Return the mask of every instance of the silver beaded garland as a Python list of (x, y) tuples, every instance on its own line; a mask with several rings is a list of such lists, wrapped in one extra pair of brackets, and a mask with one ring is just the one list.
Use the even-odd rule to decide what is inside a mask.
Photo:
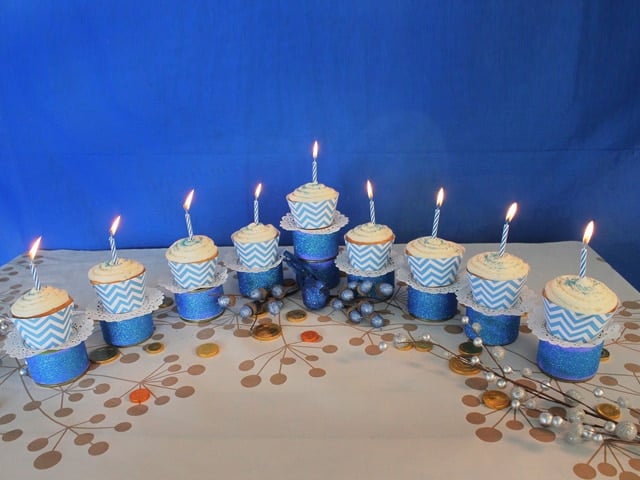
[(605, 422), (603, 427), (605, 431), (609, 433), (613, 433), (616, 429), (616, 423), (612, 421), (608, 421), (606, 422)]
[(598, 387), (593, 390), (593, 395), (598, 398), (602, 397), (604, 395), (604, 391), (602, 388)]
[(616, 426), (615, 431), (616, 436), (622, 440), (627, 441), (632, 441), (636, 438), (637, 432), (637, 428), (633, 422), (629, 421), (622, 421)]
[(461, 317), (461, 322), (464, 326), (465, 325), (469, 324), (470, 319), (468, 318), (470, 317), (466, 316), (467, 315)]
[(503, 389), (501, 388), (505, 388), (507, 383), (503, 378), (500, 378), (496, 383), (497, 387)]
[(556, 427), (557, 428), (563, 425), (564, 421), (564, 419), (560, 416), (556, 416), (558, 415), (552, 417), (552, 426)]
[(574, 389), (569, 389), (565, 394), (565, 399), (566, 403), (573, 407), (577, 406), (583, 399), (583, 395), (578, 391)]
[(477, 337), (473, 339), (473, 345), (477, 347), (481, 347), (483, 344), (482, 338), (481, 337)]
[(550, 412), (544, 412), (539, 415), (538, 421), (539, 420), (541, 426), (546, 427), (550, 426), (552, 424), (553, 416)]
[(521, 400), (525, 397), (526, 393), (526, 392), (524, 388), (520, 386), (515, 386), (511, 391), (511, 398), (514, 399)]

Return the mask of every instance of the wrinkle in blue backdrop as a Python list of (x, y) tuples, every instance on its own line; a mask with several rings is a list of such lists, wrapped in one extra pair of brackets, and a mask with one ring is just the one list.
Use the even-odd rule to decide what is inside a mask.
[(514, 241), (534, 242), (581, 239), (583, 226), (593, 217), (597, 224), (592, 246), (640, 288), (640, 246), (638, 240), (638, 140), (640, 132), (640, 8), (636, 2), (420, 1), (318, 1), (218, 2), (196, 1), (82, 2), (46, 0), (39, 2), (6, 1), (0, 4), (0, 156), (4, 174), (0, 179), (1, 221), (0, 262), (24, 252), (34, 237), (43, 234), (45, 248), (107, 249), (106, 232), (116, 213), (124, 216), (117, 244), (122, 247), (166, 246), (185, 233), (181, 204), (188, 189), (197, 188), (192, 214), (195, 230), (212, 236), (218, 244), (230, 244), (230, 233), (251, 220), (252, 192), (259, 180), (265, 185), (260, 218), (276, 225), (287, 210), (285, 194), (310, 178), (310, 146), (315, 137), (321, 142), (320, 180), (341, 191), (339, 209), (350, 217), (352, 226), (368, 220), (365, 179), (373, 179), (379, 221), (391, 225), (401, 243), (429, 232), (435, 193), (441, 185), (448, 191), (439, 233), (446, 238), (466, 242), (498, 242), (505, 210), (513, 200), (521, 205), (509, 237)]

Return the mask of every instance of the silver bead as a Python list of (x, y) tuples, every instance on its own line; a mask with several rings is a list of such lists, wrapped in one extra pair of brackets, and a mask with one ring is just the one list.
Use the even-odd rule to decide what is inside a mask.
[(431, 335), (429, 334), (425, 334), (421, 336), (421, 340), (424, 342), (430, 342), (431, 340)]
[(485, 372), (484, 375), (485, 379), (489, 382), (493, 382), (495, 379), (496, 377), (494, 372), (488, 371), (489, 372)]
[(473, 345), (477, 347), (481, 347), (483, 344), (482, 338), (481, 337), (477, 337), (473, 339)]
[(505, 388), (507, 383), (503, 378), (500, 378), (496, 383), (499, 389), (500, 388)]
[(540, 387), (542, 391), (547, 390), (551, 387), (551, 383), (548, 379), (540, 384)]
[(470, 360), (470, 361), (472, 365), (476, 365), (480, 363), (480, 358), (477, 356), (472, 356)]
[(616, 404), (621, 408), (625, 408), (629, 406), (628, 400), (621, 396), (616, 400)]
[(591, 438), (594, 442), (598, 443), (602, 443), (604, 441), (604, 437), (603, 436), (601, 433), (595, 433), (597, 434), (593, 434)]
[(382, 351), (384, 351), (388, 349), (388, 344), (386, 342), (382, 341), (380, 343), (379, 341), (378, 348)]
[(406, 336), (401, 334), (396, 334), (394, 337), (394, 345), (397, 346), (402, 346), (406, 345), (407, 341), (408, 341)]
[(629, 421), (623, 421), (618, 423), (616, 427), (615, 432), (616, 436), (622, 440), (627, 441), (632, 441), (636, 438), (637, 432), (637, 428), (633, 422)]
[(529, 409), (535, 409), (537, 405), (535, 399), (531, 398), (532, 399), (528, 399), (525, 403), (525, 407)]
[(469, 324), (469, 317), (465, 315), (461, 317), (461, 322), (464, 326), (465, 325)]
[(602, 397), (604, 395), (604, 391), (602, 388), (598, 387), (593, 390), (593, 395), (598, 398)]
[(550, 426), (552, 424), (553, 416), (550, 412), (544, 412), (539, 415), (538, 421), (539, 420), (541, 426), (546, 427)]
[(503, 372), (507, 375), (513, 373), (513, 369), (510, 365), (506, 365), (504, 366), (503, 367)]
[(493, 355), (497, 360), (501, 360), (505, 358), (506, 352), (504, 348), (500, 346), (494, 346), (492, 350)]
[(471, 326), (472, 330), (477, 334), (479, 334), (480, 333), (482, 329), (482, 325), (480, 323), (476, 322), (474, 322)]
[(520, 400), (514, 399), (512, 400), (511, 401), (511, 408), (515, 409), (519, 409), (521, 405), (521, 404)]
[(525, 397), (526, 393), (526, 392), (524, 388), (520, 386), (515, 386), (511, 391), (511, 398), (514, 399), (521, 400)]
[(589, 426), (585, 426), (583, 431), (582, 434), (582, 438), (586, 440), (590, 440), (592, 437), (594, 433), (594, 431), (593, 427)]
[(532, 374), (533, 373), (531, 368), (527, 367), (524, 367), (521, 372), (524, 377), (530, 377)]
[(565, 401), (572, 407), (576, 407), (579, 403), (579, 402), (583, 400), (583, 395), (578, 391), (574, 389), (569, 389), (565, 394)]
[(28, 368), (27, 366), (24, 366), (19, 369), (19, 375), (22, 376), (27, 376), (29, 375)]
[(585, 415), (584, 411), (580, 408), (574, 407), (567, 409), (567, 420), (572, 423), (578, 423), (582, 422), (585, 416)]
[(616, 423), (612, 421), (608, 421), (606, 422), (605, 422), (603, 427), (605, 431), (609, 433), (613, 433), (616, 429)]
[(560, 416), (556, 416), (558, 415), (554, 416), (553, 415), (552, 424), (555, 427), (559, 427), (564, 423), (564, 419)]

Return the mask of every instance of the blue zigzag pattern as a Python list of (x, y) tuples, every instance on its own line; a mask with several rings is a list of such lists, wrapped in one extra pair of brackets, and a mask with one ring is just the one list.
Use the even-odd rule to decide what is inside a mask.
[(309, 229), (316, 229), (329, 226), (333, 221), (336, 209), (337, 202), (337, 198), (316, 202), (288, 202), (292, 214), (297, 225), (302, 228)]
[(105, 309), (110, 313), (116, 314), (128, 312), (141, 307), (144, 301), (145, 287), (145, 278), (146, 272), (141, 275), (133, 278), (126, 281), (109, 284), (95, 284), (94, 286)]
[(438, 286), (449, 285), (454, 281), (461, 262), (462, 257), (460, 256), (445, 258), (438, 258), (434, 259), (426, 258), (421, 258), (407, 255), (407, 259), (414, 277), (422, 286)]
[(570, 311), (550, 302), (544, 297), (544, 304), (547, 329), (551, 335), (570, 342), (586, 342), (595, 338), (602, 330), (612, 315), (610, 313), (590, 315)]
[(483, 279), (473, 275), (469, 274), (468, 275), (474, 299), (479, 303), (489, 308), (495, 309), (508, 308), (512, 306), (518, 298), (525, 282), (526, 278), (513, 280), (497, 281)]
[(191, 289), (198, 288), (212, 282), (215, 274), (215, 261), (205, 261), (207, 262), (195, 263), (181, 263), (169, 262), (169, 266), (175, 280), (179, 286), (185, 289)]
[(251, 243), (235, 243), (236, 252), (238, 256), (240, 263), (246, 267), (251, 268), (262, 268), (267, 267), (274, 263), (277, 257), (277, 250), (279, 237), (276, 238), (267, 242)]
[(346, 244), (349, 261), (354, 268), (365, 271), (375, 271), (380, 270), (386, 265), (392, 246), (392, 242), (387, 242), (383, 244), (363, 245), (354, 244), (347, 241)]
[(65, 343), (68, 339), (71, 333), (72, 322), (71, 318), (73, 307), (72, 304), (63, 309), (48, 316), (25, 319), (13, 319), (16, 327), (25, 344), (34, 349), (48, 349), (57, 347)]

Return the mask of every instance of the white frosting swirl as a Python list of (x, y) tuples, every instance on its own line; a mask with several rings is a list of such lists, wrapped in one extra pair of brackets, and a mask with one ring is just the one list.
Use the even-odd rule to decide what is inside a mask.
[(192, 239), (187, 238), (183, 238), (176, 241), (167, 249), (165, 256), (169, 261), (177, 263), (197, 263), (216, 258), (218, 254), (218, 249), (211, 238), (203, 235), (194, 235)]
[(137, 276), (145, 271), (145, 267), (140, 263), (134, 260), (129, 259), (119, 258), (117, 264), (112, 264), (109, 262), (104, 262), (96, 265), (91, 268), (88, 273), (89, 280), (93, 284), (105, 284), (118, 282), (127, 280)]
[(599, 281), (590, 277), (581, 278), (575, 275), (563, 275), (550, 280), (545, 286), (543, 292), (547, 299), (553, 303), (559, 306), (575, 312), (586, 314), (598, 314), (612, 312), (617, 306), (619, 301), (615, 293), (609, 289), (606, 285)]
[(351, 243), (360, 244), (373, 244), (382, 243), (395, 240), (395, 236), (392, 230), (388, 226), (380, 224), (366, 223), (357, 226), (348, 231), (344, 238)]
[(413, 240), (406, 245), (406, 254), (416, 257), (425, 258), (449, 258), (463, 255), (465, 250), (462, 246), (456, 243), (439, 238), (437, 237), (427, 236)]
[(309, 182), (295, 189), (294, 191), (287, 195), (287, 200), (294, 202), (316, 202), (336, 198), (339, 196), (338, 192), (332, 188), (320, 183)]
[(44, 286), (39, 290), (32, 289), (20, 297), (11, 307), (11, 313), (13, 317), (20, 318), (25, 318), (42, 317), (55, 312), (71, 304), (73, 301), (66, 291), (50, 286)]
[(518, 257), (505, 252), (501, 258), (497, 252), (484, 252), (474, 256), (467, 262), (467, 272), (488, 280), (510, 280), (525, 277), (528, 273), (530, 268), (528, 264)]
[(266, 225), (261, 223), (252, 223), (233, 233), (231, 237), (233, 242), (242, 243), (255, 243), (268, 241), (279, 236), (279, 232), (273, 225), (269, 224)]

